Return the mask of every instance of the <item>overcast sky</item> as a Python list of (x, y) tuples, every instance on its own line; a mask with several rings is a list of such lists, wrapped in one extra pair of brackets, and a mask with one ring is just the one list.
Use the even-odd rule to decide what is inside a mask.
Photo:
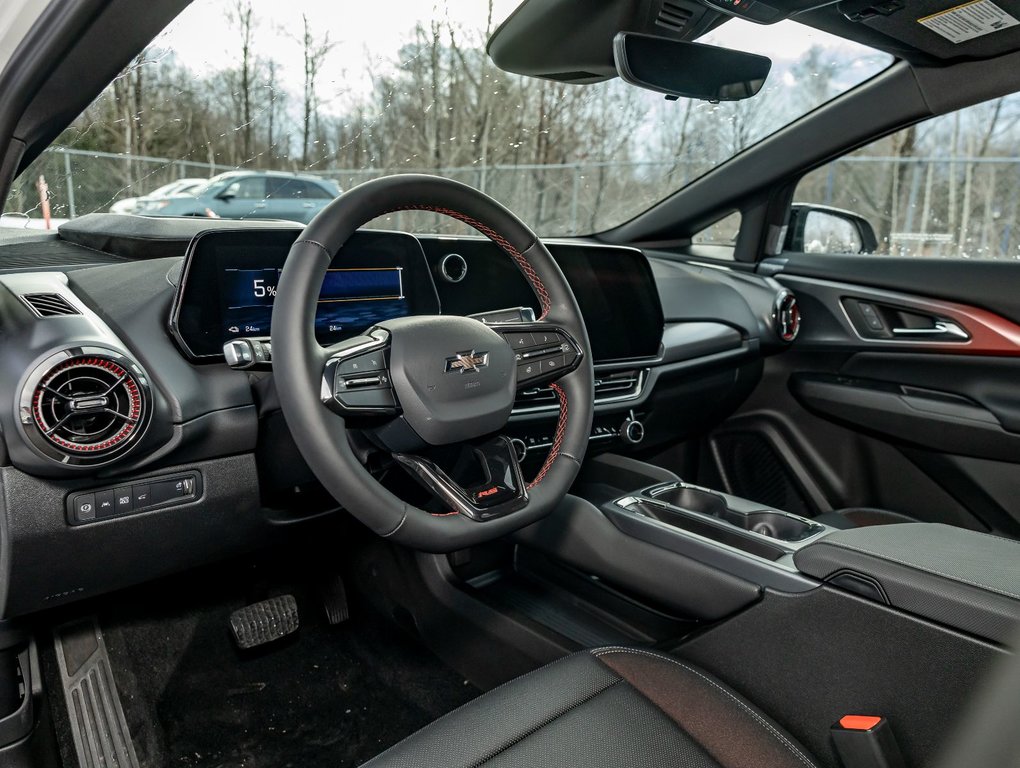
[[(301, 45), (295, 40), (301, 35), (301, 14), (307, 14), (319, 37), (327, 33), (336, 44), (323, 70), (318, 91), (324, 108), (340, 107), (346, 94), (360, 94), (367, 90), (366, 57), (378, 73), (388, 67), (418, 20), (427, 23), (436, 18), (449, 19), (466, 31), (485, 30), (488, 7), (484, 0), (323, 0), (254, 0), (253, 5), (258, 24), (255, 33), (255, 51), (275, 58), (282, 66), (281, 78), (287, 91), (300, 92), (303, 74)], [(236, 35), (224, 34), (231, 28), (225, 14), (235, 4), (230, 0), (197, 0), (159, 37), (157, 44), (175, 50), (185, 64), (202, 73), (230, 67), (239, 59), (240, 43)], [(846, 53), (865, 50), (861, 47), (790, 21), (767, 27), (732, 19), (703, 41), (766, 55), (778, 63), (796, 60), (814, 44)], [(504, 20), (518, 4), (519, 0), (494, 0), (494, 27)]]

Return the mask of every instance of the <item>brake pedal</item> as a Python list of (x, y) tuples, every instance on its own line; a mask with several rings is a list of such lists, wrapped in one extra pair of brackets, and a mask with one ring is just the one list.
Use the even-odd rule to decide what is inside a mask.
[(231, 630), (236, 644), (242, 649), (254, 648), (277, 640), (295, 632), (299, 627), (299, 618), (296, 600), (292, 595), (287, 594), (262, 601), (234, 611), (230, 617)]
[(334, 573), (326, 575), (320, 582), (320, 593), (328, 620), (330, 625), (337, 625), (347, 620), (350, 614), (345, 586), (342, 576)]

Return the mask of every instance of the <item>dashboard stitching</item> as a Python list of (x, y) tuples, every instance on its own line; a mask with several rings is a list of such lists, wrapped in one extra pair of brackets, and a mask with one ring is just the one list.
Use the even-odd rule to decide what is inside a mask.
[(504, 237), (490, 227), (480, 221), (453, 209), (432, 206), (423, 204), (402, 206), (383, 212), (383, 214), (404, 210), (419, 210), (430, 211), (446, 215), (461, 221), (476, 229), (502, 248), (515, 262), (531, 285), (539, 299), (542, 309), (540, 320), (546, 317), (551, 308), (551, 298), (540, 277), (527, 258)]
[(538, 485), (545, 477), (560, 452), (565, 435), (568, 411), (568, 404), (565, 392), (558, 384), (553, 383), (549, 386), (557, 395), (560, 405), (560, 414), (552, 446), (545, 462), (534, 480), (528, 486), (529, 490)]

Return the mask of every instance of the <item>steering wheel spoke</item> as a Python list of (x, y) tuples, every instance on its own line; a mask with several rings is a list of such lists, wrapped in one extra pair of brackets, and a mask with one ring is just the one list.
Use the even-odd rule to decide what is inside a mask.
[(383, 329), (373, 329), (366, 335), (352, 338), (324, 349), (322, 366), (321, 399), (330, 409), (344, 416), (359, 415), (397, 415), (400, 411), (393, 389), (389, 366), (389, 333)]
[(498, 436), (478, 445), (469, 446), (476, 466), (468, 473), (474, 478), (465, 485), (455, 480), (434, 461), (415, 454), (393, 453), (394, 459), (418, 481), (442, 500), (455, 512), (480, 522), (504, 516), (522, 508), (528, 504), (527, 486), (511, 441), (506, 436)]
[(550, 383), (561, 378), (579, 367), (584, 354), (581, 346), (565, 328), (552, 323), (537, 321), (533, 322), (494, 322), (486, 324), (504, 337), (516, 356), (517, 389)]

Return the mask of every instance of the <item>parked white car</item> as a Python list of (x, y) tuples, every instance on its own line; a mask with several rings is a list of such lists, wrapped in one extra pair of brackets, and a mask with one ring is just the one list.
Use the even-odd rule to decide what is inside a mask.
[(177, 194), (186, 194), (191, 192), (207, 182), (207, 179), (197, 178), (182, 178), (160, 187), (145, 196), (125, 198), (116, 202), (110, 207), (109, 212), (117, 214), (130, 214), (137, 213), (149, 198), (160, 198)]

